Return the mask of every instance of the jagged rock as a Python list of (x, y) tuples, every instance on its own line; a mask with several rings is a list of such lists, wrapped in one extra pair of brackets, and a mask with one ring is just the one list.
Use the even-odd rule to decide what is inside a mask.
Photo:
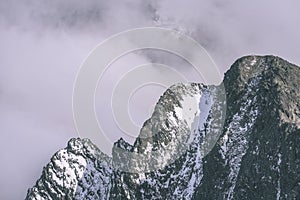
[(203, 179), (194, 196), (195, 199), (299, 199), (300, 191), (300, 156), (299, 152), (300, 148), (299, 144), (300, 138), (299, 122), (300, 118), (299, 112), (300, 76), (300, 68), (285, 61), (277, 57), (271, 56), (262, 57), (254, 56), (250, 56), (242, 58), (235, 62), (231, 68), (225, 75), (224, 83), (227, 93), (227, 113), (226, 120), (223, 132), (219, 142), (204, 160), (207, 164), (203, 168)]
[[(236, 61), (225, 75), (223, 83), (226, 91), (222, 90), (222, 86), (207, 86), (200, 84), (177, 84), (168, 89), (159, 100), (151, 118), (145, 122), (139, 136), (132, 146), (121, 138), (114, 144), (112, 158), (105, 155), (87, 139), (74, 139), (70, 140), (67, 147), (59, 151), (52, 157), (51, 161), (43, 170), (42, 175), (33, 188), (29, 189), (26, 199), (300, 199), (300, 80), (300, 68), (280, 58), (272, 56), (247, 56)], [(135, 157), (133, 153), (143, 156)]]

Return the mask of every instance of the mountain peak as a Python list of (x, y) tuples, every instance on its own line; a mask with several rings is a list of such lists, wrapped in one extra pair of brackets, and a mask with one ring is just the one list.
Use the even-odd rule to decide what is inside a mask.
[[(131, 145), (127, 142), (121, 137), (118, 141), (114, 143), (113, 148), (113, 149), (115, 148), (119, 148), (126, 151), (131, 151), (133, 150), (133, 146)], [(114, 150), (113, 151), (114, 153)]]
[[(226, 98), (222, 98), (220, 86), (207, 86), (195, 83), (177, 84), (169, 88), (160, 98), (151, 117), (145, 122), (135, 143), (131, 146), (122, 137), (113, 145), (113, 158), (109, 158), (87, 139), (71, 139), (66, 148), (59, 151), (52, 157), (51, 161), (44, 169), (42, 175), (33, 188), (29, 189), (27, 199), (300, 199), (300, 151), (299, 147), (300, 139), (300, 81), (300, 68), (276, 56), (247, 56), (237, 60), (226, 73), (223, 82), (226, 92)], [(141, 160), (129, 156), (128, 152), (142, 155)], [(127, 171), (122, 169), (134, 168), (138, 171)], [(225, 123), (221, 122), (224, 117)]]
[(246, 56), (237, 60), (225, 74), (224, 83), (227, 93), (227, 99), (229, 108), (228, 111), (236, 111), (230, 107), (240, 109), (234, 105), (239, 101), (241, 96), (249, 90), (249, 83), (254, 79), (260, 80), (258, 85), (256, 87), (257, 91), (254, 91), (254, 95), (261, 100), (260, 104), (268, 104), (268, 109), (277, 109), (282, 120), (291, 122), (299, 127), (300, 122), (299, 121), (300, 113), (299, 109), (300, 89), (299, 87), (300, 83), (300, 68), (276, 56)]
[(224, 81), (225, 85), (228, 82), (232, 83), (235, 82), (239, 85), (242, 85), (248, 82), (249, 79), (258, 76), (271, 76), (268, 78), (280, 78), (278, 77), (290, 79), (292, 78), (295, 82), (300, 79), (294, 79), (294, 76), (290, 77), (294, 72), (299, 73), (299, 67), (279, 57), (270, 55), (266, 56), (258, 56), (252, 55), (254, 56), (245, 56), (235, 61), (233, 65), (230, 68), (225, 74)]

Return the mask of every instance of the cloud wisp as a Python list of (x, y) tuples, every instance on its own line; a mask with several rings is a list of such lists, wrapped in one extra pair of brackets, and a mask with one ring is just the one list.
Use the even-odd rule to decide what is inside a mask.
[[(83, 2), (79, 0), (72, 1), (0, 0), (0, 111), (0, 131), (3, 143), (0, 147), (1, 168), (0, 199), (20, 199), (24, 198), (27, 188), (32, 186), (41, 173), (42, 166), (46, 164), (53, 153), (58, 149), (64, 147), (68, 139), (77, 136), (72, 117), (72, 97), (73, 85), (79, 66), (93, 48), (100, 42), (112, 34), (132, 28), (154, 26), (171, 28), (182, 32), (192, 37), (205, 47), (216, 62), (222, 72), (226, 71), (236, 58), (249, 54), (274, 54), (300, 65), (299, 49), (300, 43), (298, 23), (300, 19), (299, 2), (295, 0), (281, 1), (277, 0), (255, 1), (244, 2), (231, 0), (224, 3), (216, 0), (208, 1), (153, 0), (143, 1), (126, 0), (121, 2), (116, 0), (108, 1), (88, 0)], [(186, 75), (194, 78), (188, 64), (172, 55), (162, 52), (144, 51), (130, 54), (114, 63), (102, 83), (97, 94), (99, 101), (96, 105), (99, 118), (103, 120), (108, 120), (106, 129), (112, 132), (111, 141), (121, 136), (111, 119), (105, 119), (107, 115), (111, 115), (108, 105), (108, 100), (101, 101), (103, 96), (109, 96), (114, 84), (123, 73), (135, 66), (147, 62), (156, 62), (171, 65)], [(162, 92), (161, 87), (154, 90), (146, 88), (135, 96), (137, 102), (130, 105), (132, 115), (139, 125), (148, 117), (148, 108), (143, 105), (153, 105)], [(143, 102), (142, 96), (149, 94), (148, 102)]]

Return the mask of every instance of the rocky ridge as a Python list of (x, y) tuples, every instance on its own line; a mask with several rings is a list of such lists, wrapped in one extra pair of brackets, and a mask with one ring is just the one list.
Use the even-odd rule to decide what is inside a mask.
[[(300, 68), (280, 58), (272, 56), (247, 56), (236, 61), (225, 75), (223, 83), (225, 91), (219, 86), (206, 86), (202, 84), (177, 84), (168, 89), (162, 96), (156, 106), (152, 117), (145, 122), (140, 134), (132, 146), (121, 138), (114, 145), (112, 158), (105, 155), (87, 139), (74, 139), (70, 140), (67, 147), (59, 151), (51, 158), (51, 162), (43, 169), (42, 175), (33, 188), (29, 189), (26, 199), (295, 199), (300, 198), (300, 95)], [(140, 160), (133, 156), (128, 159), (128, 152), (144, 155)], [(160, 157), (150, 152), (156, 152), (163, 153)]]

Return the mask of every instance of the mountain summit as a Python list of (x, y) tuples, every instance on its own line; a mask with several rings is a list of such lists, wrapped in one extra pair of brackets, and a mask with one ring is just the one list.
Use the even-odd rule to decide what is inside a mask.
[(33, 187), (28, 190), (26, 199), (300, 199), (300, 80), (300, 68), (278, 57), (270, 56), (247, 56), (237, 60), (226, 73), (223, 82), (220, 86), (206, 86), (202, 84), (177, 84), (169, 88), (160, 98), (150, 119), (145, 122), (138, 137), (132, 146), (121, 138), (114, 144), (112, 157), (108, 157), (87, 139), (71, 139), (66, 148), (59, 151), (51, 158), (51, 162), (43, 169), (42, 175)]

